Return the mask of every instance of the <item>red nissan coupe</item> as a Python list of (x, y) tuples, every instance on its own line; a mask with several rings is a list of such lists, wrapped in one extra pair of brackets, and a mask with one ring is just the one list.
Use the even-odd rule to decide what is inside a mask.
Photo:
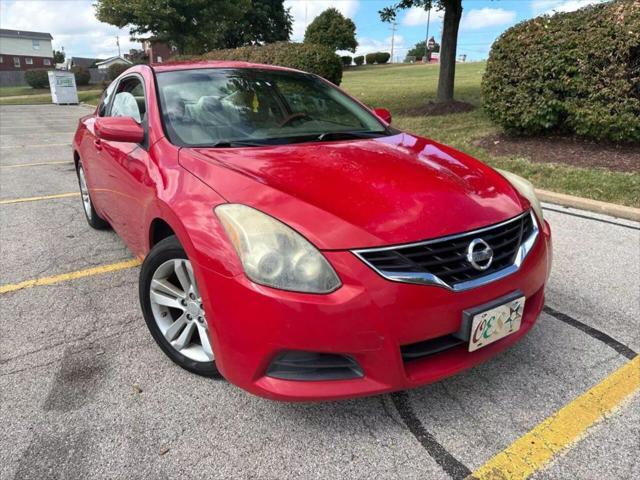
[(176, 364), (199, 375), (223, 378), (252, 393), (276, 400), (313, 401), (355, 397), (412, 388), (444, 378), (486, 360), (517, 342), (531, 329), (541, 311), (551, 263), (551, 233), (531, 184), (518, 176), (493, 169), (470, 156), (426, 138), (394, 129), (387, 109), (372, 110), (317, 75), (280, 67), (234, 62), (192, 62), (130, 68), (107, 88), (96, 111), (80, 120), (72, 148), (87, 222), (96, 229), (112, 227), (142, 263), (139, 279), (139, 299), (148, 330), (163, 352)]

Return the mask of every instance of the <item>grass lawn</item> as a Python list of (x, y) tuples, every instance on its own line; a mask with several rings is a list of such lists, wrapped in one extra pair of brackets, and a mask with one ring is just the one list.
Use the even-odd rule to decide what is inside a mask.
[[(24, 94), (8, 96), (0, 96), (0, 105), (7, 105), (48, 104), (52, 102), (50, 93), (46, 90), (40, 90), (30, 89), (31, 91), (37, 93), (30, 93), (25, 96)], [(95, 89), (96, 85), (92, 85), (90, 89), (79, 90), (78, 93), (79, 101), (96, 105), (102, 93), (102, 89)], [(26, 88), (24, 87), (1, 87), (4, 88)]]
[[(17, 96), (34, 96), (49, 95), (50, 93), (49, 88), (41, 89), (35, 89), (31, 87), (27, 86), (15, 86), (13, 87), (0, 87), (0, 98), (6, 97)], [(101, 87), (94, 85), (86, 85), (77, 87), (79, 91), (95, 90)]]
[[(394, 125), (401, 129), (413, 132), (452, 146), (493, 166), (514, 172), (530, 180), (538, 188), (636, 207), (640, 206), (640, 174), (617, 172), (596, 168), (584, 168), (548, 163), (533, 163), (526, 158), (514, 156), (494, 156), (475, 144), (478, 138), (497, 133), (501, 130), (488, 119), (480, 107), (472, 112), (439, 116), (410, 115), (405, 112), (435, 99), (438, 76), (438, 65), (399, 65), (385, 66), (354, 67), (345, 71), (342, 86), (347, 91), (371, 107), (386, 107), (392, 112)], [(482, 102), (480, 85), (485, 66), (484, 62), (459, 64), (456, 69), (456, 99), (480, 106)]]

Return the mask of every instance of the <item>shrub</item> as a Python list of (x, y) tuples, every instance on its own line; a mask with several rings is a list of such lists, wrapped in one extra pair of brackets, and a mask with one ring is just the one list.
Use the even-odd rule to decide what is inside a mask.
[(91, 78), (90, 73), (88, 69), (80, 66), (75, 66), (70, 69), (75, 76), (76, 86), (84, 86), (89, 84)]
[(114, 80), (130, 67), (130, 65), (126, 64), (117, 63), (108, 67), (107, 73), (108, 79), (113, 80)]
[(380, 64), (384, 64), (388, 62), (391, 56), (390, 53), (386, 52), (377, 52), (376, 55), (376, 63)]
[(25, 72), (25, 80), (30, 87), (34, 88), (45, 88), (49, 87), (48, 74), (46, 70), (29, 70)]
[(377, 58), (377, 53), (370, 53), (365, 55), (366, 64), (369, 65), (373, 64), (376, 62)]
[(507, 131), (522, 134), (534, 134), (555, 131), (573, 133), (598, 140), (627, 141), (640, 141), (640, 3), (629, 0), (622, 0), (586, 8), (575, 12), (539, 17), (516, 25), (502, 34), (492, 47), (482, 85), (485, 108), (489, 116)]
[(353, 58), (355, 65), (359, 66), (363, 64), (364, 62), (364, 56), (357, 56)]
[(190, 60), (201, 60), (244, 61), (254, 63), (283, 66), (316, 74), (339, 86), (342, 78), (342, 63), (340, 57), (327, 47), (320, 45), (304, 43), (277, 42), (260, 46), (248, 46), (231, 49), (214, 50), (199, 56), (186, 56), (182, 55), (172, 57), (171, 62)]
[(351, 66), (352, 62), (352, 57), (350, 56), (341, 56), (340, 58), (342, 62), (342, 65), (346, 67)]

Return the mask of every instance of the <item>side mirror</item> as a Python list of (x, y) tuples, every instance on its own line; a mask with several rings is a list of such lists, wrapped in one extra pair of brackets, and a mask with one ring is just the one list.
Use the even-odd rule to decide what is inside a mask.
[(382, 120), (388, 124), (391, 124), (392, 118), (391, 112), (388, 109), (384, 108), (376, 108), (375, 110), (374, 108), (374, 113)]
[(94, 126), (96, 136), (102, 140), (111, 141), (131, 143), (142, 143), (144, 140), (144, 128), (131, 117), (97, 117)]

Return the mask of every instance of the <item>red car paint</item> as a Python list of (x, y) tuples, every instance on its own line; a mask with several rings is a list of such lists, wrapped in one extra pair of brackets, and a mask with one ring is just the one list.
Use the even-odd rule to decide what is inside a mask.
[[(152, 247), (154, 227), (160, 219), (172, 228), (192, 262), (205, 305), (217, 367), (227, 380), (254, 394), (278, 400), (321, 400), (353, 397), (410, 388), (432, 382), (482, 362), (519, 340), (534, 324), (544, 304), (544, 288), (550, 268), (551, 241), (548, 223), (538, 221), (541, 234), (519, 270), (510, 276), (467, 291), (455, 292), (439, 287), (392, 282), (380, 276), (349, 250), (414, 242), (472, 230), (509, 219), (531, 207), (498, 172), (465, 154), (408, 132), (374, 139), (241, 148), (182, 148), (169, 143), (162, 128), (153, 70), (146, 65), (130, 68), (123, 76), (136, 73), (145, 80), (149, 139), (144, 146), (96, 138), (96, 122), (103, 128), (110, 126), (96, 112), (81, 119), (73, 143), (75, 159), (82, 161), (94, 205), (99, 214), (109, 221), (134, 254), (143, 258)], [(224, 202), (242, 203), (272, 215), (301, 233), (322, 251), (341, 279), (343, 285), (331, 294), (319, 295), (283, 291), (255, 284), (246, 277), (237, 255), (213, 209)], [(527, 298), (522, 326), (518, 332), (469, 354), (464, 346), (409, 363), (402, 362), (400, 346), (456, 332), (460, 327), (463, 311), (492, 301), (519, 289)], [(270, 362), (281, 350), (303, 350), (350, 355), (360, 363), (365, 375), (361, 379), (305, 382), (276, 379), (264, 375)], [(256, 68), (250, 64), (231, 62), (206, 62), (156, 66), (155, 71), (201, 68)]]

